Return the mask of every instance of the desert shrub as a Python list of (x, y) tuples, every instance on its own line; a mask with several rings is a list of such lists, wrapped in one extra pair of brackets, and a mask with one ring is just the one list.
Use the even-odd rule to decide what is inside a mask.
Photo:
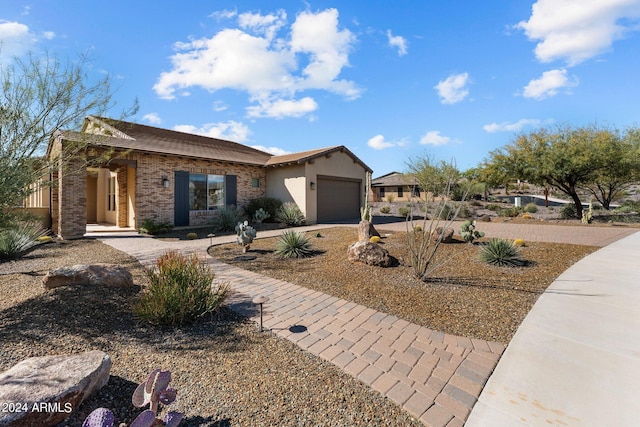
[(369, 240), (372, 243), (380, 243), (381, 239), (379, 236), (371, 236)]
[(560, 210), (560, 212), (561, 218), (566, 219), (575, 219), (577, 216), (577, 211), (576, 207), (574, 203), (568, 203), (563, 206)]
[(241, 222), (242, 216), (242, 212), (237, 208), (233, 206), (229, 207), (225, 207), (218, 210), (216, 216), (212, 220), (212, 225), (214, 230), (219, 232), (224, 231), (234, 231), (236, 226), (238, 222)]
[(186, 235), (186, 239), (193, 240), (198, 238), (198, 234), (194, 232), (191, 232)]
[(401, 216), (406, 217), (404, 218), (408, 217), (411, 211), (411, 209), (407, 207), (403, 206), (398, 208), (398, 214)]
[(500, 210), (498, 214), (503, 217), (509, 217), (513, 218), (518, 216), (520, 213), (522, 209), (519, 207), (511, 207), (513, 208), (508, 208)]
[(266, 197), (260, 197), (262, 198), (251, 199), (245, 207), (244, 209), (246, 214), (248, 218), (254, 218), (256, 212), (260, 209), (266, 212), (271, 216), (264, 220), (266, 221), (275, 219), (277, 211), (282, 205), (282, 201), (276, 198)]
[(474, 212), (467, 203), (462, 203), (462, 205), (460, 208), (458, 215), (459, 218), (471, 218), (474, 216)]
[(391, 209), (390, 206), (381, 206), (379, 210), (381, 214), (386, 214), (390, 213)]
[(514, 245), (515, 245), (519, 247), (524, 246), (525, 244), (524, 240), (521, 238), (516, 238), (514, 241)]
[(622, 208), (628, 209), (629, 212), (640, 212), (640, 201), (629, 200), (625, 200), (620, 206), (620, 207), (616, 208), (616, 211)]
[(388, 203), (393, 203), (394, 199), (395, 201), (395, 196), (392, 194), (388, 194), (385, 199), (387, 202)]
[(521, 257), (519, 247), (513, 242), (509, 240), (493, 238), (481, 248), (480, 254), (480, 258), (482, 261), (492, 265), (499, 266), (515, 267), (524, 265), (525, 261)]
[(305, 218), (303, 214), (297, 204), (293, 202), (285, 202), (279, 209), (276, 215), (276, 219), (280, 222), (287, 224), (285, 225), (294, 226), (304, 224)]
[(298, 232), (294, 230), (285, 230), (276, 243), (275, 254), (284, 258), (301, 258), (310, 256), (312, 253), (311, 245), (308, 239), (303, 232)]
[(22, 254), (40, 243), (39, 239), (42, 239), (48, 232), (39, 223), (27, 221), (13, 224), (8, 228), (0, 230), (0, 259), (12, 259), (21, 256)]
[(525, 212), (522, 216), (523, 219), (532, 219), (533, 217), (532, 215), (527, 212)]
[(134, 305), (134, 311), (141, 318), (155, 325), (171, 327), (181, 327), (191, 323), (200, 317), (215, 311), (223, 304), (228, 292), (228, 286), (224, 284), (212, 284), (215, 276), (211, 268), (195, 254), (185, 255), (177, 251), (173, 250), (165, 253), (157, 259), (154, 267), (146, 270), (150, 283), (148, 287)]
[(475, 199), (471, 199), (469, 202), (470, 207), (471, 206), (478, 207), (482, 206), (482, 202), (479, 200)]
[(524, 207), (524, 211), (528, 213), (534, 213), (538, 212), (538, 206), (534, 203), (529, 203)]
[(173, 229), (173, 225), (167, 222), (161, 222), (159, 223), (152, 219), (146, 219), (142, 221), (141, 227), (137, 230), (141, 233), (149, 234), (152, 235), (164, 233), (171, 231)]
[(439, 218), (443, 220), (452, 220), (456, 214), (456, 207), (450, 203), (446, 203), (442, 205), (440, 210), (435, 211), (439, 214)]
[(502, 208), (500, 205), (492, 203), (485, 205), (486, 210), (487, 209), (496, 212), (500, 211)]

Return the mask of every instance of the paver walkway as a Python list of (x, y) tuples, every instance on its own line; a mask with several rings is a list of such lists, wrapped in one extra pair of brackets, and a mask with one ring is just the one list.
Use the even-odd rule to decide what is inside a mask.
[[(259, 294), (271, 298), (265, 306), (264, 326), (273, 333), (296, 343), (299, 347), (333, 363), (345, 371), (386, 396), (428, 426), (463, 426), (505, 348), (504, 344), (455, 336), (432, 330), (354, 303), (289, 283), (269, 278), (225, 264), (208, 257), (218, 280), (229, 282), (234, 292), (230, 301), (231, 308), (259, 321), (259, 313), (250, 300)], [(506, 224), (498, 224), (487, 234), (498, 237), (522, 237), (528, 240), (549, 240), (552, 236), (564, 235), (573, 239), (579, 236), (583, 244), (603, 245), (637, 230), (605, 228), (582, 228), (538, 225), (542, 230), (527, 234)], [(144, 264), (151, 263), (168, 248), (205, 253), (209, 240), (165, 242), (132, 234), (128, 237), (100, 237), (104, 242), (135, 257)], [(380, 224), (379, 230), (404, 230), (405, 224)], [(218, 243), (235, 240), (235, 236), (226, 236), (213, 239)], [(585, 237), (580, 232), (592, 230), (604, 230)], [(262, 238), (282, 232), (261, 232)], [(335, 225), (305, 227), (310, 229), (331, 227)]]

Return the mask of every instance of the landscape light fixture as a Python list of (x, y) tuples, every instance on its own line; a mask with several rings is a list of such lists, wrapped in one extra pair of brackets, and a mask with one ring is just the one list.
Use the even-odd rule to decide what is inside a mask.
[(260, 332), (263, 332), (263, 304), (270, 300), (269, 299), (269, 298), (265, 296), (257, 296), (251, 301), (255, 304), (259, 304), (260, 308)]
[(310, 183), (310, 188), (311, 190), (315, 190), (316, 183), (312, 181)]

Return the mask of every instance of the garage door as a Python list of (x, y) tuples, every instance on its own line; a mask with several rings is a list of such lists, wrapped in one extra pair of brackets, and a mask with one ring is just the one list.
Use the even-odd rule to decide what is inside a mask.
[(317, 201), (318, 205), (317, 214), (317, 218), (318, 222), (340, 221), (358, 219), (360, 216), (360, 204), (361, 196), (360, 192), (361, 180), (348, 180), (335, 177), (318, 177), (317, 192)]

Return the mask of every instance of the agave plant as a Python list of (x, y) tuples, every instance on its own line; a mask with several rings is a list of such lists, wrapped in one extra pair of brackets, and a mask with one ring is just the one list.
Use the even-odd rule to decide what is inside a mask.
[(276, 243), (276, 247), (275, 254), (285, 258), (300, 258), (310, 256), (312, 252), (311, 245), (308, 239), (303, 232), (297, 232), (293, 230), (286, 230), (280, 237), (280, 238)]
[(513, 267), (525, 265), (526, 261), (521, 258), (519, 247), (511, 240), (501, 239), (492, 239), (480, 250), (480, 259), (483, 261), (492, 265)]

